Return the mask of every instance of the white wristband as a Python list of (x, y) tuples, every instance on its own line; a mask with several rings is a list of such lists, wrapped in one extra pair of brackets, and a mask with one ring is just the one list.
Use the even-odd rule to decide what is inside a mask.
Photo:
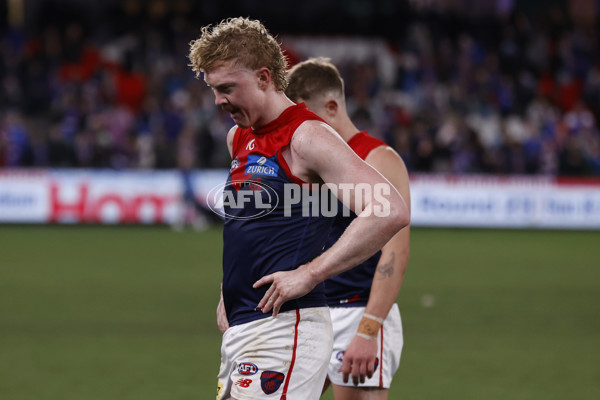
[(367, 313), (364, 313), (363, 316), (367, 318), (371, 319), (380, 323), (381, 324), (385, 323), (383, 319)]
[(377, 337), (374, 337), (367, 335), (363, 333), (358, 332), (357, 334), (356, 332), (356, 336), (358, 336), (365, 339), (373, 341), (377, 341)]

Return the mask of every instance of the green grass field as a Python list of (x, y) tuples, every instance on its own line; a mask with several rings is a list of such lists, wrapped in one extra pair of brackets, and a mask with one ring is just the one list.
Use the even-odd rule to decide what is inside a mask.
[[(76, 227), (0, 226), (0, 400), (157, 400), (214, 399), (220, 352), (220, 336), (214, 319), (220, 283), (221, 230), (177, 233), (163, 227)], [(555, 399), (600, 400), (600, 232), (413, 229), (411, 260), (399, 301), (405, 332), (405, 346), (401, 364), (390, 393), (390, 399), (415, 400), (488, 400)]]

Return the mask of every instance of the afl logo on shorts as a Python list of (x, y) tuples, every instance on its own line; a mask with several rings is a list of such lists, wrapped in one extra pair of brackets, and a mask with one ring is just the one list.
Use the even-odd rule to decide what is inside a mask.
[(264, 393), (268, 395), (273, 393), (277, 391), (283, 382), (285, 376), (283, 373), (272, 371), (264, 371), (261, 375), (260, 380), (261, 378), (261, 387)]
[(247, 362), (243, 362), (239, 364), (238, 368), (238, 372), (242, 375), (246, 375), (246, 376), (255, 374), (258, 372), (258, 368), (255, 364)]

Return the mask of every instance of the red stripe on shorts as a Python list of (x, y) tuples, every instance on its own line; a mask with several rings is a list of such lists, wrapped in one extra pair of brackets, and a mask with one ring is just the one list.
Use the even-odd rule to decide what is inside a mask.
[(300, 320), (300, 311), (298, 308), (296, 311), (296, 319), (294, 337), (294, 342), (292, 356), (290, 365), (286, 379), (284, 385), (283, 392), (279, 400), (286, 400), (287, 392), (288, 387), (293, 368), (295, 363), (296, 353), (298, 337), (298, 327)]
[(383, 324), (381, 325), (380, 334), (381, 338), (380, 351), (380, 358), (379, 367), (380, 371), (379, 387), (383, 389), (383, 368), (382, 370), (383, 364), (383, 349), (384, 345), (383, 328)]

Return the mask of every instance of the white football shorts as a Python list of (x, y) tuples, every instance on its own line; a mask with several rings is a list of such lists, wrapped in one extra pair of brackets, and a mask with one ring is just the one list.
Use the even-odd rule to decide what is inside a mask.
[[(359, 383), (358, 387), (376, 387), (389, 389), (393, 376), (399, 367), (403, 341), (402, 324), (398, 305), (394, 304), (390, 310), (379, 332), (378, 339), (378, 353), (375, 372), (371, 378), (365, 378), (365, 383)], [(360, 321), (365, 311), (365, 307), (331, 307), (330, 310), (334, 334), (334, 343), (328, 370), (328, 378), (335, 385), (355, 387), (350, 376), (347, 383), (343, 383), (343, 374), (338, 370), (341, 369), (344, 352), (356, 334)]]
[(316, 400), (320, 397), (327, 372), (327, 367), (332, 347), (332, 332), (330, 315), (328, 307), (317, 307), (283, 312), (276, 317), (269, 317), (234, 326), (225, 331), (222, 339), (220, 371), (218, 377), (217, 400), (235, 399), (242, 400), (264, 399), (269, 398), (280, 400)]

